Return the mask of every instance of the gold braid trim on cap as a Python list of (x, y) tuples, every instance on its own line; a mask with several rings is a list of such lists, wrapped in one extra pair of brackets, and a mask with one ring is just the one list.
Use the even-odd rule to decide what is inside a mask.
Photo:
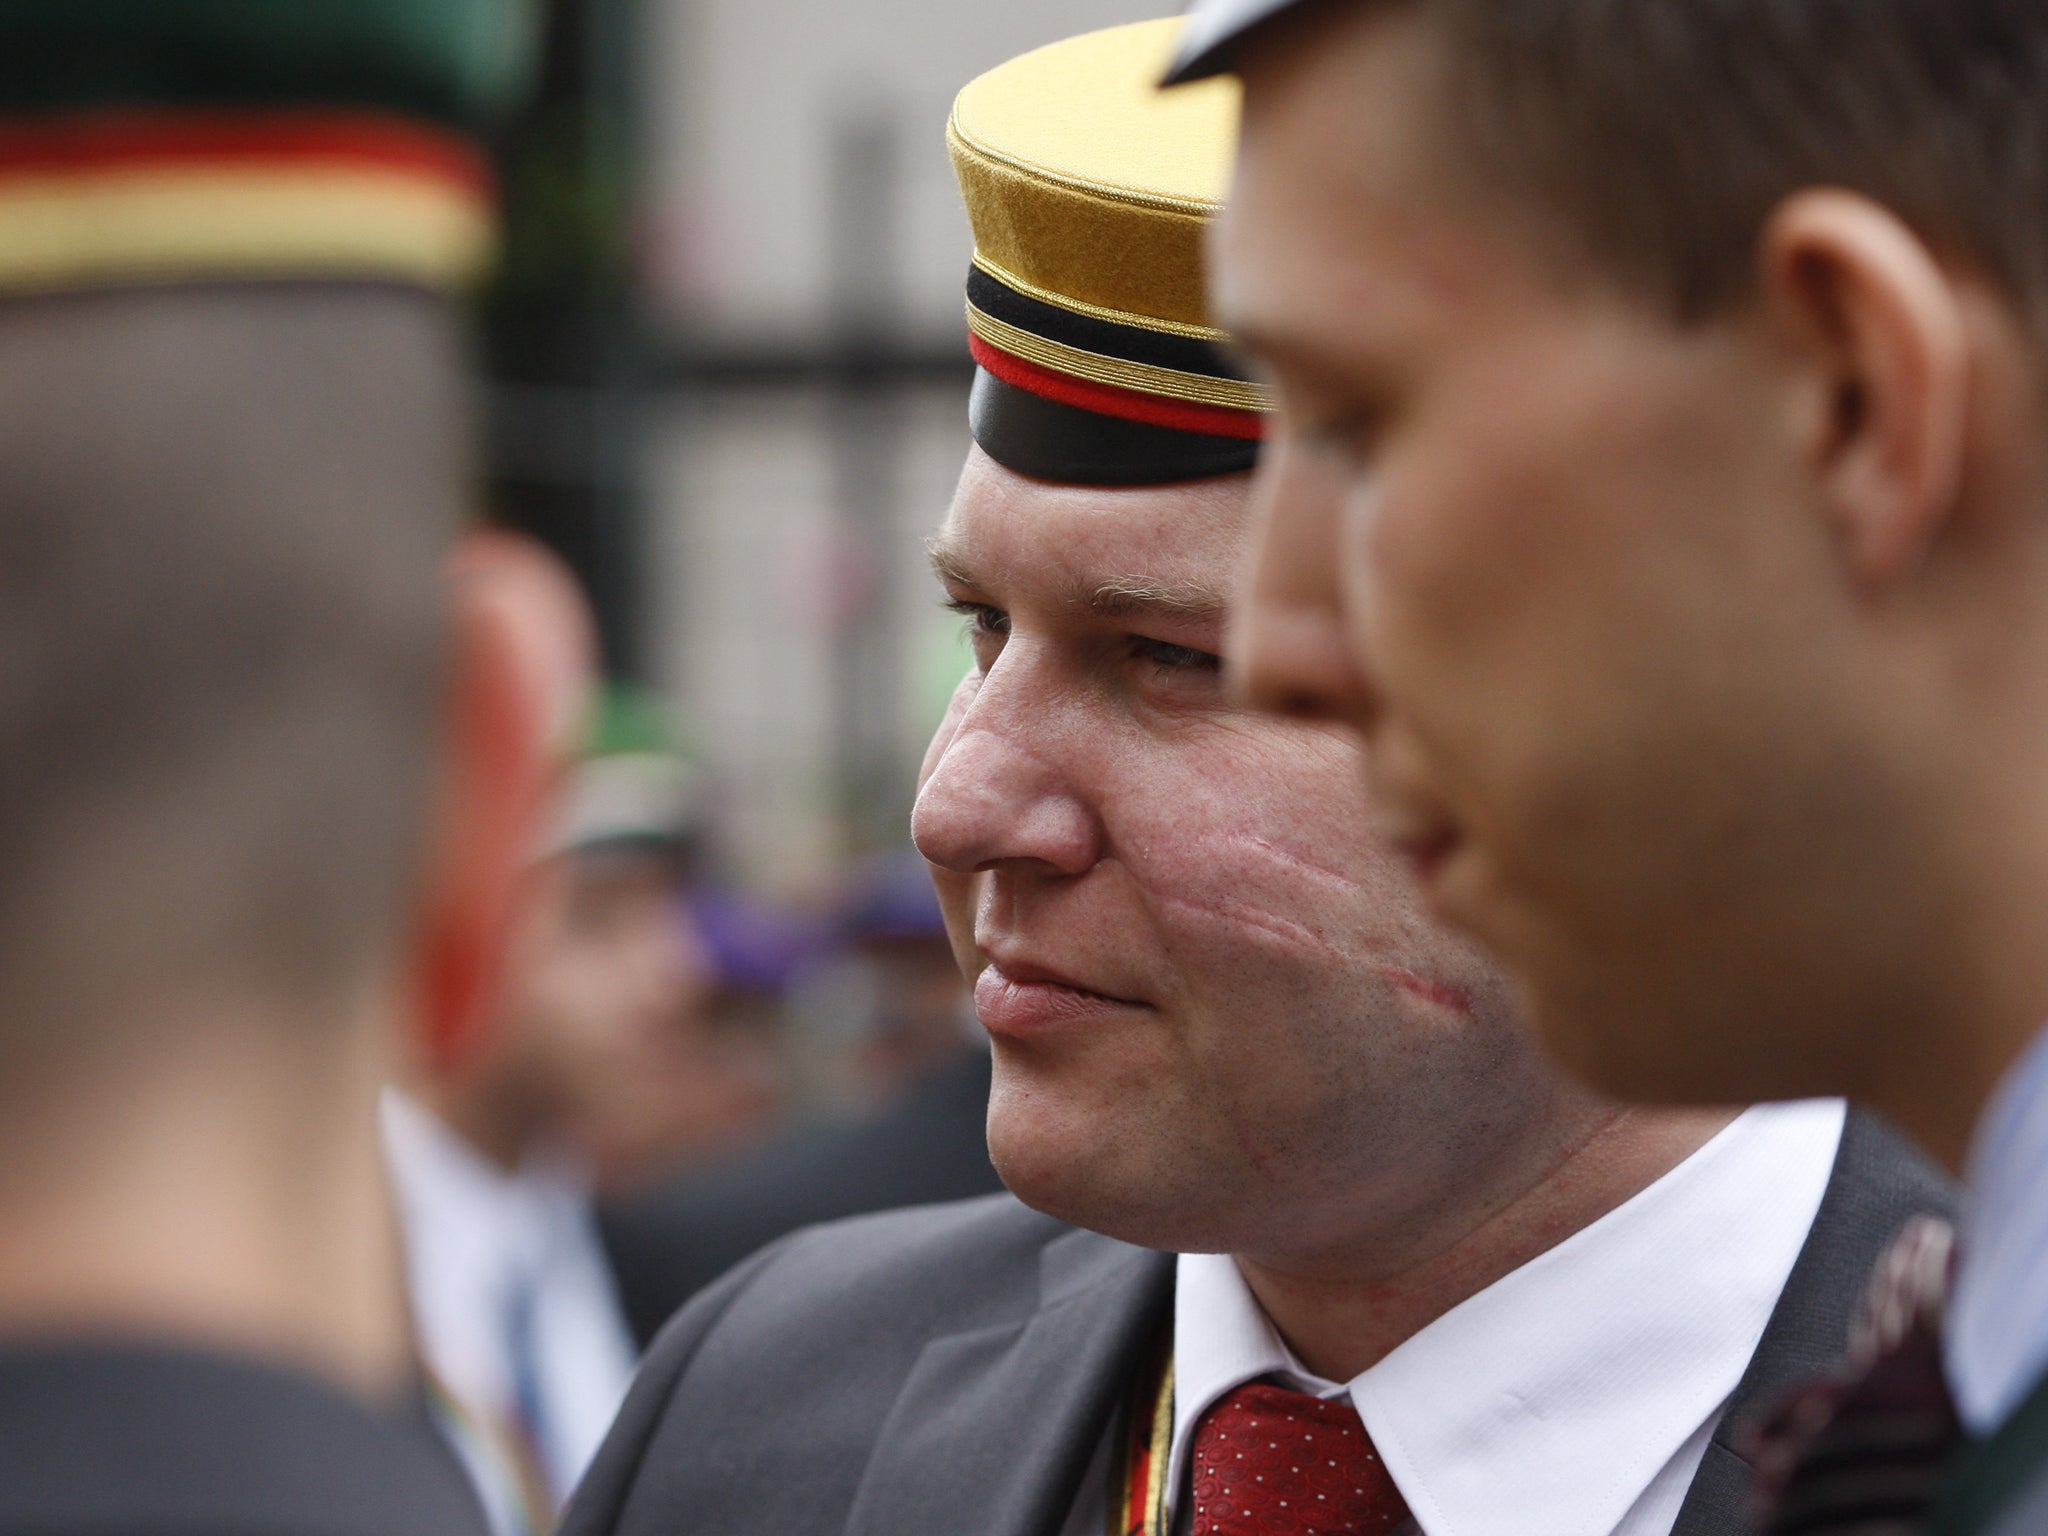
[(1277, 407), (1269, 389), (1256, 383), (1219, 378), (1120, 359), (1055, 342), (997, 320), (970, 303), (965, 307), (969, 332), (1002, 351), (1060, 373), (1102, 384), (1150, 395), (1212, 406), (1268, 413)]
[(1089, 304), (1028, 282), (986, 257), (983, 252), (975, 250), (971, 264), (1005, 286), (1045, 303), (1088, 317), (1167, 335), (1217, 344), (1229, 344), (1229, 333), (1214, 326), (1177, 323), (1157, 319), (1151, 316)]

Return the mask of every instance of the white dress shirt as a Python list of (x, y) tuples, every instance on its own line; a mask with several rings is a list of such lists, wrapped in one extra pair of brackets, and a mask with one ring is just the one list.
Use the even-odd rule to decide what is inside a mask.
[(1970, 1157), (1956, 1288), (1945, 1333), (1946, 1368), (1961, 1418), (1972, 1433), (1984, 1437), (2003, 1425), (2048, 1371), (2048, 1030), (2044, 1030), (2006, 1075), (1978, 1127)]
[[(1424, 1536), (1667, 1536), (1732, 1391), (1745, 1372), (1814, 1219), (1833, 1169), (1846, 1110), (1833, 1100), (1751, 1108), (1674, 1170), (1614, 1210), (1436, 1319), (1349, 1383), (1333, 1384), (1309, 1374), (1275, 1331), (1228, 1255), (1182, 1255), (1178, 1261), (1174, 1329), (1175, 1404), (1168, 1490), (1181, 1492), (1195, 1424), (1209, 1404), (1248, 1380), (1265, 1376), (1325, 1398), (1350, 1397)], [(1109, 1452), (1105, 1446), (1069, 1522), (1066, 1536), (1099, 1536), (1105, 1528)]]
[(407, 1275), (420, 1351), (438, 1389), (454, 1401), (461, 1421), (450, 1430), (499, 1536), (520, 1536), (534, 1521), (521, 1502), (520, 1463), (535, 1462), (546, 1500), (558, 1508), (589, 1462), (622, 1401), (635, 1365), (635, 1351), (597, 1233), (586, 1184), (563, 1166), (538, 1162), (510, 1174), (491, 1163), (424, 1109), (395, 1092), (386, 1094), (383, 1124), (405, 1242)]

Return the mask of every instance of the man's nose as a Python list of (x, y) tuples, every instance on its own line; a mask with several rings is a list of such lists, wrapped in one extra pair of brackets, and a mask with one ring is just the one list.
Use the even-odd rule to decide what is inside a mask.
[(1377, 709), (1373, 689), (1346, 630), (1339, 566), (1342, 499), (1337, 487), (1304, 466), (1282, 438), (1263, 457), (1254, 486), (1254, 536), (1226, 646), (1231, 677), (1240, 696), (1257, 708), (1293, 718), (1342, 720), (1367, 729)]
[(1058, 719), (1061, 709), (1052, 699), (1036, 703), (1023, 679), (1003, 674), (1010, 657), (1000, 659), (954, 727), (919, 795), (912, 814), (913, 841), (928, 863), (961, 875), (1022, 861), (1065, 876), (1083, 873), (1101, 858), (1101, 827), (1074, 753), (1075, 722)]

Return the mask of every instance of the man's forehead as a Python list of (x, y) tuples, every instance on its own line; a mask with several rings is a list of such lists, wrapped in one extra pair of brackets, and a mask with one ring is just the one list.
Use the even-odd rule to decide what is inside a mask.
[(1111, 612), (1118, 608), (1171, 607), (1192, 614), (1219, 616), (1223, 593), (1230, 584), (1248, 532), (1248, 501), (1242, 476), (1230, 481), (1126, 490), (1042, 485), (996, 470), (993, 475), (1018, 484), (989, 483), (970, 472), (944, 523), (928, 544), (933, 566), (942, 578), (981, 589), (1018, 588)]
[(1488, 234), (1499, 200), (1479, 186), (1474, 169), (1450, 145), (1445, 126), (1440, 42), (1425, 21), (1398, 8), (1376, 15), (1361, 7), (1362, 16), (1341, 12), (1255, 52), (1232, 197), (1212, 232), (1211, 272), (1220, 321), (1249, 346), (1263, 343), (1274, 330), (1312, 336), (1331, 320), (1400, 296), (1388, 284), (1434, 283), (1440, 267), (1468, 265), (1480, 251), (1497, 249)]
[(943, 532), (928, 543), (936, 575), (949, 584), (998, 596), (1023, 591), (1064, 606), (1087, 609), (1106, 619), (1132, 618), (1147, 614), (1166, 614), (1183, 620), (1220, 622), (1227, 616), (1227, 569), (1184, 560), (1163, 560), (1144, 566), (1121, 565), (1069, 549), (1064, 555), (1046, 549), (978, 551), (971, 540), (952, 538)]
[(974, 591), (1005, 607), (1030, 602), (1083, 610), (1110, 621), (1151, 616), (1186, 623), (1222, 623), (1241, 541), (1205, 541), (1191, 548), (1160, 537), (1156, 526), (1097, 527), (1090, 537), (1059, 537), (1054, 527), (1023, 531), (1011, 521), (955, 511), (929, 543), (932, 568), (947, 585)]

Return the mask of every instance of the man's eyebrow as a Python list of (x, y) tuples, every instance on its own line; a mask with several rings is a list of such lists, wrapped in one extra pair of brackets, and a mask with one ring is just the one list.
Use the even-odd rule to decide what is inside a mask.
[[(1196, 622), (1222, 621), (1229, 604), (1221, 591), (1195, 582), (1167, 582), (1143, 576), (1127, 576), (1073, 589), (1063, 600), (1105, 619), (1126, 620), (1142, 616)], [(943, 532), (926, 540), (926, 551), (934, 573), (946, 584), (979, 591), (983, 582), (963, 550)]]
[(1221, 621), (1228, 607), (1221, 591), (1193, 582), (1166, 583), (1144, 577), (1124, 577), (1101, 583), (1083, 596), (1082, 604), (1101, 618), (1124, 619), (1147, 616), (1196, 621)]
[(980, 584), (973, 569), (962, 551), (944, 532), (926, 540), (926, 551), (933, 571), (942, 582), (969, 588), (978, 588)]

